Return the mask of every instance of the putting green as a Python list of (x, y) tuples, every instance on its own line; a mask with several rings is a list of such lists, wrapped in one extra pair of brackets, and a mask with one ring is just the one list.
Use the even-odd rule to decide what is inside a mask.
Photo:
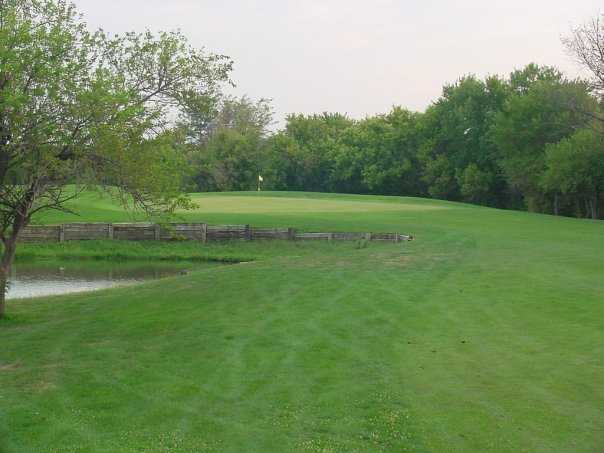
[(409, 211), (426, 211), (447, 209), (446, 205), (425, 204), (406, 202), (395, 199), (389, 202), (381, 201), (360, 201), (327, 199), (297, 198), (262, 196), (218, 196), (198, 194), (193, 194), (192, 199), (197, 206), (194, 212), (213, 213), (244, 213), (248, 214), (273, 213), (285, 214), (290, 213), (359, 213)]

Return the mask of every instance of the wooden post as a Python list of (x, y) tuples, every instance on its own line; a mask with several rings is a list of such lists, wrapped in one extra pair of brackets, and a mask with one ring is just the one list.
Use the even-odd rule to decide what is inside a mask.
[(206, 223), (202, 223), (204, 224), (201, 224), (201, 228), (202, 242), (205, 243), (207, 242), (207, 229), (208, 225)]
[(333, 233), (328, 233), (328, 242), (331, 242), (333, 239)]
[(65, 225), (63, 224), (62, 223), (59, 227), (59, 242), (61, 243), (65, 242)]
[(245, 225), (245, 240), (251, 241), (252, 239), (252, 232), (251, 227), (248, 223), (248, 225)]
[(399, 243), (401, 241), (401, 237), (399, 233), (395, 233), (395, 243)]
[(155, 224), (154, 227), (154, 232), (155, 240), (158, 241), (161, 239), (161, 227), (159, 224)]
[(297, 231), (293, 228), (288, 228), (288, 231), (287, 236), (288, 240), (295, 240), (296, 232)]
[(365, 240), (370, 241), (372, 240), (372, 233), (365, 233)]
[(108, 224), (108, 239), (113, 240), (114, 238), (114, 228), (113, 224)]

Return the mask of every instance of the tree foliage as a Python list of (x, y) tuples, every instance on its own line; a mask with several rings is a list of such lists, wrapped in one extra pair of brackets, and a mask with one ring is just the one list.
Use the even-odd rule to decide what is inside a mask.
[[(483, 81), (468, 75), (452, 85), (445, 86), (441, 98), (427, 110), (424, 119), (424, 142), (419, 155), (424, 168), (423, 178), (428, 186), (428, 191), (433, 197), (495, 204), (502, 204), (504, 196), (501, 192), (503, 185), (497, 159), (498, 149), (491, 139), (490, 134), (497, 114), (502, 108), (511, 91), (508, 84), (496, 77), (490, 77)], [(477, 191), (469, 190), (469, 175), (478, 173), (489, 175), (482, 179), (482, 184), (488, 183), (489, 187), (479, 196)], [(472, 168), (464, 175), (471, 164)], [(467, 187), (462, 190), (462, 183)]]
[[(253, 188), (256, 173), (265, 175), (264, 188), (279, 190), (318, 191), (423, 196), (462, 201), (502, 208), (526, 209), (539, 212), (593, 217), (601, 215), (599, 191), (589, 185), (575, 185), (576, 194), (568, 189), (570, 174), (579, 174), (578, 165), (563, 167), (561, 155), (589, 161), (593, 157), (586, 150), (589, 134), (591, 150), (598, 149), (598, 136), (602, 134), (603, 104), (602, 20), (598, 17), (578, 28), (564, 42), (568, 50), (590, 74), (589, 81), (571, 80), (555, 67), (532, 64), (514, 71), (507, 77), (490, 76), (482, 79), (470, 74), (444, 87), (441, 96), (421, 114), (396, 106), (388, 113), (356, 120), (339, 113), (327, 113), (310, 115), (294, 114), (287, 117), (284, 128), (274, 133), (256, 132), (250, 136), (242, 131), (249, 130), (233, 118), (263, 118), (261, 104), (232, 104), (216, 114), (214, 124), (220, 124), (221, 132), (198, 149), (198, 156), (205, 156), (197, 162), (197, 189), (222, 190)], [(570, 150), (574, 145), (584, 150), (573, 155)]]
[(530, 64), (504, 78), (492, 76), (482, 79), (470, 75), (444, 87), (441, 97), (423, 113), (413, 112), (397, 106), (385, 114), (354, 120), (342, 114), (290, 115), (283, 129), (274, 133), (268, 131), (270, 107), (261, 101), (229, 99), (209, 122), (207, 140), (195, 142), (192, 163), (196, 173), (196, 189), (201, 190), (248, 190), (256, 188), (257, 174), (265, 175), (265, 189), (423, 196), (462, 201), (504, 208), (524, 208), (541, 212), (592, 216), (594, 211), (575, 207), (577, 197), (554, 186), (552, 163), (548, 163), (548, 149), (585, 128), (594, 129), (594, 119), (602, 110), (587, 83), (568, 79), (555, 68)]
[[(265, 151), (267, 138), (273, 119), (272, 107), (268, 99), (253, 101), (245, 96), (239, 98), (228, 96), (221, 99), (212, 118), (208, 120), (203, 130), (198, 129), (196, 125), (180, 124), (189, 140), (184, 146), (193, 170), (191, 176), (192, 190), (207, 191), (251, 190), (256, 187)], [(199, 111), (199, 116), (203, 115), (204, 111)]]
[[(72, 4), (61, 0), (3, 0), (0, 4), (0, 238), (4, 246), (0, 266), (0, 282), (3, 288), (14, 254), (18, 235), (35, 214), (46, 209), (66, 210), (65, 203), (77, 194), (72, 185), (110, 185), (120, 193), (122, 201), (153, 214), (170, 211), (187, 203), (181, 192), (182, 157), (173, 145), (176, 137), (170, 118), (177, 112), (184, 112), (192, 105), (211, 102), (217, 97), (221, 83), (227, 80), (231, 65), (229, 58), (209, 54), (192, 48), (180, 33), (131, 33), (110, 38), (101, 31), (90, 32)], [(0, 317), (2, 313), (4, 291), (1, 291)]]
[(604, 208), (604, 135), (603, 131), (586, 128), (578, 131), (570, 137), (564, 139), (558, 143), (548, 145), (546, 149), (545, 169), (541, 182), (543, 188), (549, 192), (562, 196), (571, 213), (581, 216), (587, 216), (597, 220)]
[[(562, 75), (546, 69), (553, 76), (538, 78), (527, 88), (510, 96), (497, 118), (493, 131), (494, 141), (501, 153), (501, 163), (510, 184), (514, 189), (522, 193), (529, 207), (535, 210), (546, 210), (546, 206), (552, 202), (542, 190), (539, 184), (540, 178), (545, 169), (545, 149), (547, 145), (556, 143), (573, 134), (576, 130), (585, 126), (590, 120), (582, 111), (594, 111), (596, 106), (583, 83), (565, 80)], [(577, 105), (581, 105), (581, 112), (573, 107)]]

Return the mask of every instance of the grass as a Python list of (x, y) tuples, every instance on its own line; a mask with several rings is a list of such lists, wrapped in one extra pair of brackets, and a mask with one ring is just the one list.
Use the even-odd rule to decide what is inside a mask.
[[(183, 215), (187, 220), (296, 227), (305, 230), (396, 231), (415, 234), (416, 242), (400, 244), (310, 243), (269, 242), (218, 244), (151, 244), (94, 243), (21, 247), (19, 260), (54, 255), (71, 259), (76, 256), (99, 257), (247, 258), (253, 263), (205, 268), (190, 275), (89, 294), (9, 302), (10, 319), (0, 323), (0, 452), (77, 451), (122, 452), (270, 451), (595, 452), (602, 450), (604, 429), (604, 223), (546, 216), (419, 199), (307, 194), (265, 193), (198, 195), (198, 210)], [(128, 221), (128, 216), (111, 203), (89, 194), (77, 203), (86, 221)], [(74, 219), (52, 214), (37, 221), (51, 223)]]
[(77, 241), (73, 242), (67, 242), (61, 245), (49, 243), (33, 244), (23, 244), (18, 248), (17, 262), (43, 259), (60, 260), (83, 259), (90, 260), (143, 261), (141, 260), (158, 261), (220, 262), (235, 263), (247, 261), (252, 261), (258, 258), (258, 254), (253, 251), (244, 252), (236, 243), (228, 243), (216, 244), (212, 247), (193, 246), (188, 242), (121, 242), (117, 243), (112, 241)]

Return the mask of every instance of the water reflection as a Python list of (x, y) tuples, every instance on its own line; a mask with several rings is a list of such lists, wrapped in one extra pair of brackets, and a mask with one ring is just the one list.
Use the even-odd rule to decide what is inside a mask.
[(142, 263), (115, 263), (80, 261), (75, 260), (65, 263), (20, 263), (13, 266), (7, 296), (12, 299), (36, 297), (65, 294), (96, 290), (134, 284), (148, 280), (152, 280), (179, 274), (191, 266), (186, 263), (170, 264), (160, 263), (156, 264)]

